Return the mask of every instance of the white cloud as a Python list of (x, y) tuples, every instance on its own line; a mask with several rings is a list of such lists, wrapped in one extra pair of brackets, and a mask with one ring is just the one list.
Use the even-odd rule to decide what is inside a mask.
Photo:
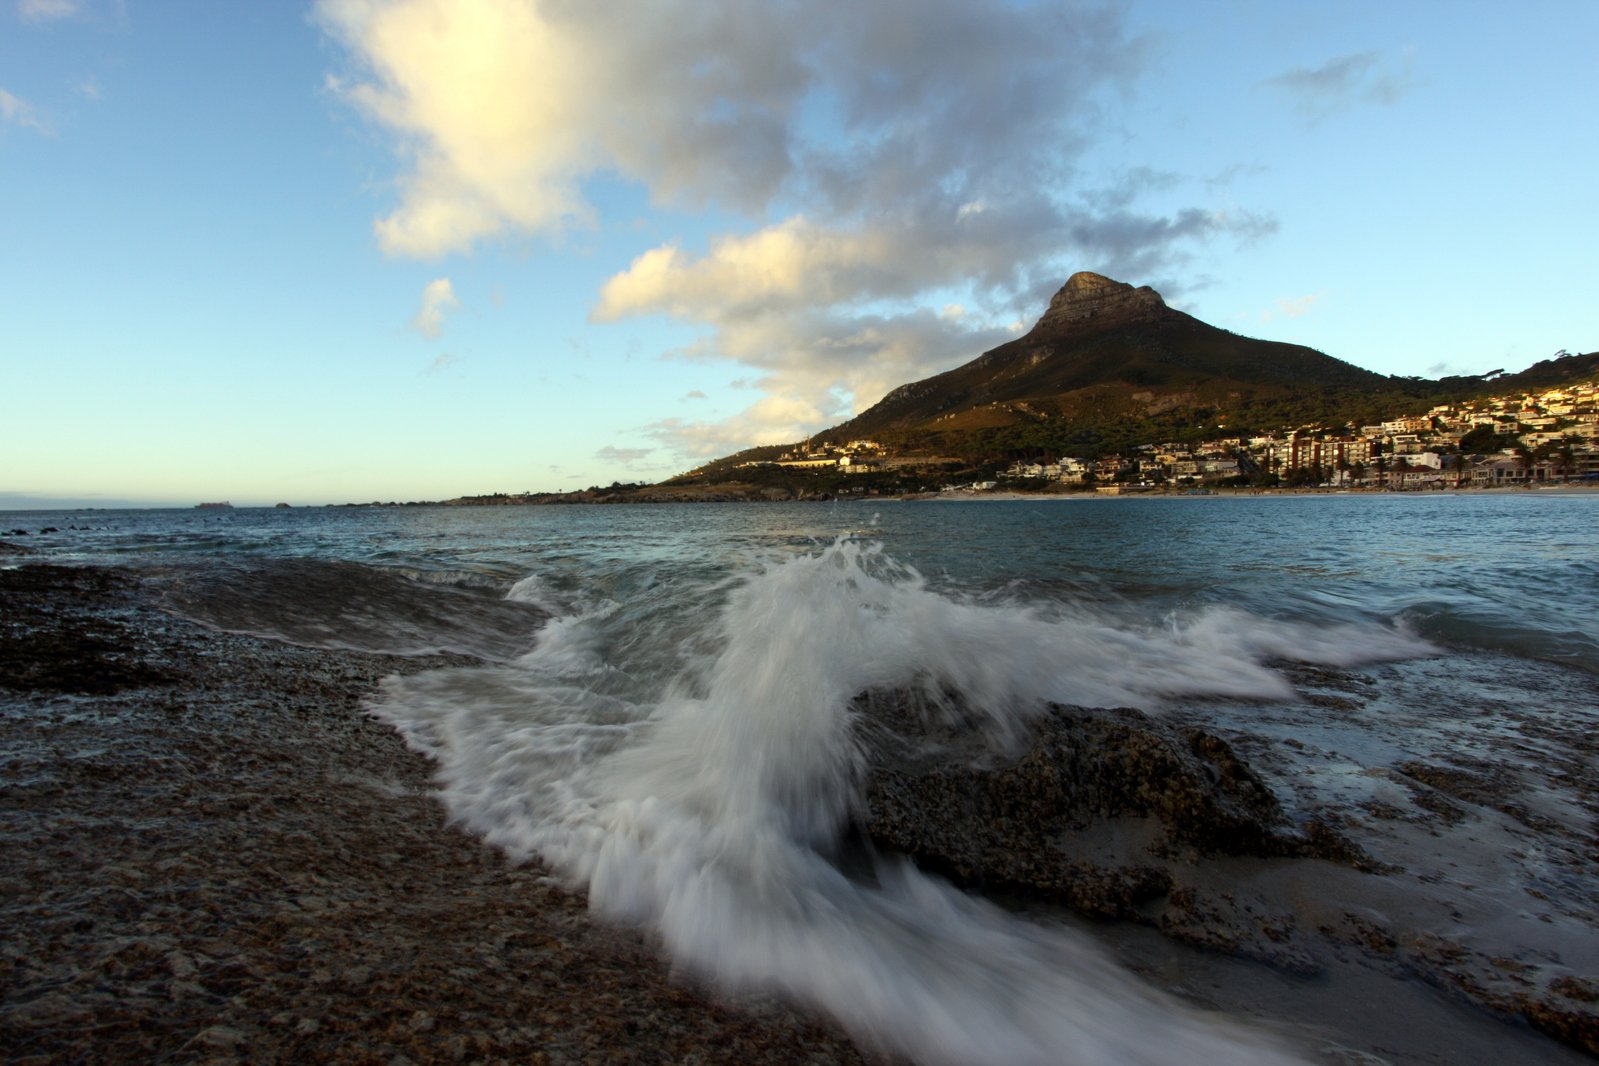
[(375, 224), (379, 242), (393, 254), (427, 256), (462, 250), (492, 235), (544, 232), (591, 216), (583, 179), (608, 171), (642, 183), (657, 201), (692, 207), (712, 203), (756, 217), (780, 197), (814, 202), (820, 213), (845, 216), (933, 197), (972, 214), (1058, 170), (1079, 142), (1076, 108), (1102, 89), (1125, 81), (1141, 62), (1142, 46), (1127, 41), (1112, 10), (1071, 0), (1019, 6), (997, 0), (886, 0), (863, 6), (844, 0), (750, 6), (740, 0), (661, 0), (618, 19), (603, 5), (541, 4), (528, 0), (320, 0), (315, 16), (352, 57), (352, 72), (330, 85), (394, 136), (403, 161), (398, 208)]
[(49, 132), (48, 126), (40, 116), (36, 107), (27, 101), (16, 96), (3, 88), (0, 88), (0, 122), (13, 124), (45, 133)]
[(395, 255), (428, 256), (463, 250), (493, 234), (547, 232), (591, 215), (580, 188), (582, 178), (608, 169), (645, 182), (658, 198), (699, 204), (713, 197), (741, 208), (758, 208), (784, 177), (788, 115), (805, 77), (783, 26), (791, 18), (775, 7), (755, 15), (736, 5), (679, 0), (631, 10), (620, 20), (605, 6), (540, 4), (525, 0), (322, 0), (315, 9), (322, 26), (349, 49), (359, 74), (331, 85), (370, 117), (397, 134), (407, 169), (400, 179), (401, 204), (374, 227), (383, 249)]
[(419, 309), (411, 321), (411, 326), (426, 339), (438, 339), (441, 335), (446, 315), (460, 307), (460, 303), (455, 294), (450, 278), (442, 277), (429, 282), (423, 290)]
[(605, 446), (595, 452), (595, 457), (605, 463), (620, 465), (630, 469), (634, 464), (652, 454), (657, 449), (651, 448), (620, 448), (613, 446)]
[(1171, 192), (1169, 177), (1134, 167), (1107, 189), (1080, 189), (1077, 172), (1110, 104), (1143, 67), (1148, 46), (1124, 30), (1118, 5), (1085, 0), (815, 0), (802, 4), (709, 0), (657, 0), (618, 17), (607, 5), (508, 0), (318, 0), (315, 17), (351, 60), (331, 88), (392, 136), (400, 160), (394, 205), (373, 224), (378, 244), (391, 255), (425, 257), (464, 252), (483, 242), (552, 234), (596, 219), (587, 184), (599, 178), (637, 183), (656, 204), (736, 219), (732, 229), (695, 248), (672, 240), (644, 250), (602, 287), (592, 313), (599, 322), (657, 313), (708, 328), (680, 357), (727, 361), (751, 370), (762, 398), (730, 422), (712, 424), (661, 423), (656, 433), (690, 450), (806, 433), (873, 402), (890, 388), (947, 367), (1013, 334), (989, 324), (1036, 316), (1049, 296), (1074, 269), (1093, 269), (1141, 282), (1204, 241), (1269, 233), (1271, 220), (1192, 208), (1151, 212), (1137, 206), (1147, 191)]
[(81, 13), (82, 5), (76, 0), (18, 0), (16, 7), (19, 17), (26, 21), (40, 23), (75, 17)]
[(765, 395), (732, 417), (718, 421), (662, 420), (649, 428), (653, 435), (681, 455), (703, 458), (755, 445), (792, 442), (860, 412), (898, 385), (929, 376), (1014, 336), (1008, 329), (943, 318), (930, 310), (922, 309), (891, 316), (803, 311), (767, 315), (723, 326), (714, 337), (715, 354), (759, 372), (749, 386)]

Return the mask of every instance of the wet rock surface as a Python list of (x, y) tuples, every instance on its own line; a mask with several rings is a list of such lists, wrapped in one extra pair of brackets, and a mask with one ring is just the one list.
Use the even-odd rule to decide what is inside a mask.
[[(1038, 900), (1059, 904), (1088, 916), (1139, 922), (1189, 946), (1260, 962), (1297, 979), (1354, 970), (1405, 983), (1421, 982), (1594, 1055), (1599, 1053), (1599, 990), (1587, 968), (1593, 952), (1592, 887), (1561, 880), (1566, 913), (1507, 915), (1498, 900), (1472, 898), (1477, 886), (1433, 873), (1413, 834), (1483, 832), (1482, 815), (1512, 817), (1523, 828), (1553, 829), (1550, 819), (1530, 816), (1506, 770), (1480, 758), (1445, 767), (1412, 760), (1388, 775), (1410, 800), (1375, 812), (1384, 825), (1398, 819), (1406, 832), (1367, 836), (1364, 819), (1329, 806), (1287, 808), (1272, 786), (1228, 741), (1206, 730), (1134, 711), (1049, 707), (1028, 737), (996, 744), (971, 716), (900, 693), (874, 693), (856, 701), (868, 769), (859, 829), (881, 847), (905, 853), (962, 883), (1031, 905)], [(1527, 933), (1539, 921), (1562, 923), (1581, 937)], [(1462, 847), (1446, 868), (1467, 867), (1470, 851)], [(1520, 898), (1537, 906), (1540, 890), (1529, 886)]]
[(0, 571), (0, 929), (0, 1047), (9, 1063), (102, 1062), (860, 1062), (864, 1056), (839, 1032), (771, 1001), (723, 1003), (672, 977), (642, 937), (592, 925), (583, 902), (534, 866), (510, 867), (496, 853), (443, 824), (424, 760), (363, 713), (361, 703), (383, 676), (461, 662), (453, 656), (398, 657), (297, 647), (208, 630), (161, 612), (134, 579), (101, 570), (29, 566)]
[[(213, 631), (173, 616), (135, 579), (109, 571), (26, 565), (0, 572), (0, 1044), (7, 1062), (851, 1062), (867, 1058), (835, 1029), (771, 1001), (727, 1003), (674, 979), (642, 937), (592, 925), (583, 903), (534, 866), (512, 867), (471, 838), (443, 826), (425, 762), (361, 711), (381, 677), (472, 660), (320, 650)], [(1598, 1051), (1599, 881), (1594, 833), (1599, 749), (1586, 696), (1567, 694), (1537, 707), (1471, 707), (1397, 715), (1371, 678), (1301, 669), (1302, 707), (1281, 710), (1288, 736), (1216, 728), (1175, 717), (1056, 708), (1020, 746), (999, 750), (968, 722), (925, 719), (898, 697), (862, 700), (863, 734), (876, 765), (860, 821), (880, 842), (1026, 909), (1039, 899), (1094, 916), (1100, 931), (1126, 930), (1176, 948), (1128, 964), (1197, 1000), (1250, 1011), (1275, 988), (1305, 993), (1341, 981), (1332, 1003), (1340, 1017), (1403, 1001), (1402, 1020), (1338, 1061), (1564, 1063)], [(1316, 731), (1333, 714), (1373, 730), (1382, 725), (1420, 736), (1431, 713), (1449, 724), (1489, 712), (1502, 727), (1491, 744), (1437, 743), (1349, 775)], [(1326, 764), (1359, 786), (1337, 803), (1305, 786)], [(1198, 977), (1209, 959), (1244, 1000), (1226, 1001)], [(1506, 1033), (1505, 1051), (1472, 1052)], [(1449, 1046), (1438, 1020), (1462, 1033)]]
[(1031, 737), (1013, 758), (1000, 755), (975, 731), (932, 724), (890, 694), (860, 700), (870, 747), (863, 828), (879, 845), (907, 853), (969, 886), (1039, 895), (1087, 914), (1146, 922), (1190, 943), (1244, 954), (1295, 972), (1314, 973), (1319, 967), (1298, 943), (1293, 917), (1266, 903), (1187, 884), (1187, 871), (1206, 856), (1305, 857), (1371, 870), (1376, 864), (1349, 841), (1325, 825), (1293, 826), (1267, 784), (1220, 738), (1196, 728), (1178, 728), (1131, 709), (1099, 710), (1051, 706), (1037, 720)]

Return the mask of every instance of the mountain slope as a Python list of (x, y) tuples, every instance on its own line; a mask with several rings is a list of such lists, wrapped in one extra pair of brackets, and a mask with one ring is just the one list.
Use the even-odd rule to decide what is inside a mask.
[(970, 413), (981, 406), (1011, 408), (1010, 413), (962, 419), (957, 423), (1006, 423), (1033, 418), (1093, 418), (1096, 413), (1120, 415), (1198, 406), (1210, 408), (1243, 391), (1378, 390), (1390, 380), (1305, 347), (1238, 336), (1168, 307), (1153, 289), (1133, 287), (1086, 271), (1069, 278), (1031, 332), (946, 373), (898, 388), (868, 410), (824, 435), (829, 439), (876, 436)]
[[(1093, 458), (1156, 442), (1188, 443), (1317, 425), (1337, 430), (1425, 412), (1431, 407), (1590, 379), (1599, 374), (1599, 354), (1560, 355), (1517, 373), (1428, 379), (1379, 375), (1303, 346), (1239, 336), (1168, 307), (1157, 292), (1082, 271), (1065, 282), (1031, 331), (954, 369), (895, 389), (863, 413), (810, 439), (812, 445), (871, 439), (897, 457), (949, 460), (976, 469), (1026, 456), (1065, 455)], [(681, 480), (726, 478), (743, 464), (777, 459), (787, 448), (767, 445), (713, 461)]]

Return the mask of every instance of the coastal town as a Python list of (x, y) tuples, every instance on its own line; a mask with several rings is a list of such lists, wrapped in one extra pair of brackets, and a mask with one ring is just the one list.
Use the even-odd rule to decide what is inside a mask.
[[(1214, 488), (1316, 488), (1406, 491), (1524, 486), (1571, 481), (1599, 481), (1599, 380), (1433, 408), (1423, 414), (1400, 416), (1371, 425), (1332, 427), (1307, 424), (1261, 435), (1218, 436), (1198, 443), (1148, 443), (1127, 453), (1089, 458), (1047, 454), (1014, 461), (984, 479), (937, 486), (945, 491), (1028, 489), (1116, 494), (1158, 491), (1203, 491)], [(938, 462), (925, 456), (896, 456), (872, 440), (855, 440), (840, 445), (809, 441), (776, 458), (742, 464), (743, 469), (772, 468), (795, 472), (865, 474), (929, 469)]]

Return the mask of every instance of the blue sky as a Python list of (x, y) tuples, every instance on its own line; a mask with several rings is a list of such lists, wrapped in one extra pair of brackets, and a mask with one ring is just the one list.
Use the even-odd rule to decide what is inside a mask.
[(1032, 323), (1052, 290), (1079, 268), (1159, 288), (1175, 306), (1238, 332), (1298, 342), (1383, 373), (1430, 375), (1522, 367), (1557, 351), (1599, 348), (1594, 42), (1599, 41), (1599, 4), (1269, 2), (977, 3), (970, 0), (780, 3), (667, 0), (627, 8), (514, 0), (327, 0), (309, 5), (93, 0), (6, 0), (0, 18), (0, 505), (405, 500), (658, 479), (750, 444), (791, 440), (846, 418), (894, 386), (957, 365)]

